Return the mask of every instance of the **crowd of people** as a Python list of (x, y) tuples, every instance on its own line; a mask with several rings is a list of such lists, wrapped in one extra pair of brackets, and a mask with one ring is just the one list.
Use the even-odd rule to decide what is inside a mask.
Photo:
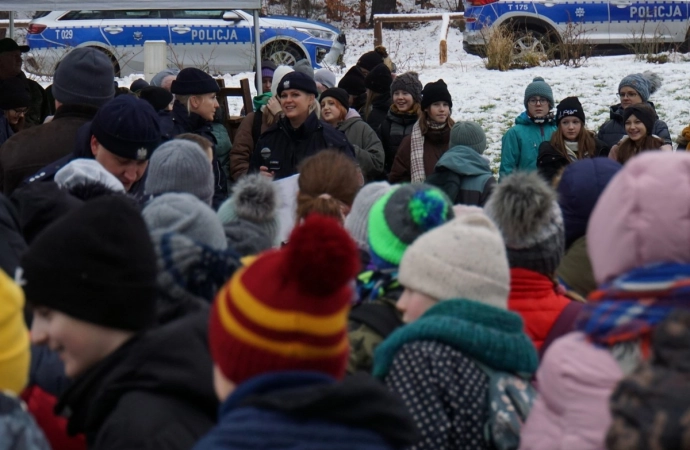
[[(339, 81), (328, 69), (314, 70), (306, 59), (289, 68), (264, 61), (255, 79), (262, 89), (231, 140), (218, 99), (219, 85), (212, 76), (197, 68), (172, 69), (118, 88), (110, 59), (94, 48), (75, 48), (60, 61), (51, 86), (45, 89), (23, 75), (21, 54), (29, 49), (5, 38), (0, 48), (0, 442), (20, 450), (227, 449), (649, 449), (687, 449), (690, 345), (690, 245), (685, 227), (690, 222), (690, 154), (672, 150), (671, 134), (648, 99), (662, 81), (652, 73), (626, 75), (618, 89), (621, 100), (597, 134), (587, 129), (584, 106), (572, 95), (556, 103), (550, 84), (538, 76), (525, 88), (524, 110), (503, 137), (498, 181), (484, 155), (487, 137), (479, 123), (452, 120), (453, 100), (444, 79), (422, 85), (416, 72), (399, 73), (382, 46), (362, 55)], [(683, 150), (690, 132), (683, 130), (677, 150)]]

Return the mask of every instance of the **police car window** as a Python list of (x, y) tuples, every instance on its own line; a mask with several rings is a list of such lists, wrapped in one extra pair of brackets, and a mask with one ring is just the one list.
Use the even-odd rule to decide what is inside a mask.
[(78, 11), (71, 11), (64, 15), (58, 20), (99, 20), (112, 18), (112, 11), (98, 10), (82, 10)]
[(172, 18), (197, 19), (222, 19), (223, 15), (225, 11), (223, 10), (172, 10)]
[(151, 19), (161, 18), (161, 14), (159, 10), (114, 10), (113, 13), (113, 19), (142, 19), (153, 18)]

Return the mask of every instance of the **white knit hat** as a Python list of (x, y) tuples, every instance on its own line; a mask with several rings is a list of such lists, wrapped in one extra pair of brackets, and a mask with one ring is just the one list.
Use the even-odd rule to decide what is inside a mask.
[(277, 92), (278, 86), (280, 82), (285, 75), (289, 73), (294, 72), (294, 70), (291, 66), (279, 65), (275, 70), (273, 76), (271, 88), (272, 93), (275, 98), (277, 96)]
[(351, 209), (344, 222), (344, 227), (355, 241), (360, 249), (367, 251), (369, 250), (368, 233), (368, 225), (369, 213), (374, 203), (393, 187), (386, 181), (368, 183), (361, 188), (354, 200)]
[(424, 234), (408, 247), (401, 262), (399, 272), (399, 282), (405, 287), (439, 300), (460, 299), (472, 300), (503, 309), (507, 309), (507, 300), (510, 288), (510, 272), (504, 243), (499, 231), (487, 216), (478, 212), (468, 212)]

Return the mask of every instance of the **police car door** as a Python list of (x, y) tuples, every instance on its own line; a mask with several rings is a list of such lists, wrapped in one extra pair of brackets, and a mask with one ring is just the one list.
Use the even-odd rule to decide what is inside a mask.
[(609, 0), (587, 0), (581, 1), (561, 0), (533, 0), (537, 13), (546, 19), (556, 23), (556, 28), (565, 41), (570, 41), (574, 39), (581, 40), (593, 44), (609, 44)]
[(210, 10), (170, 10), (171, 16), (169, 22), (172, 45), (172, 61), (180, 66), (194, 66), (212, 73), (234, 73), (251, 69), (252, 65), (252, 42), (250, 25), (242, 13), (238, 11)]
[(129, 73), (133, 72), (144, 73), (144, 41), (149, 40), (163, 40), (169, 43), (168, 20), (162, 17), (160, 10), (111, 10), (112, 15), (102, 20), (100, 24), (101, 33), (111, 48), (112, 53), (118, 61), (123, 73)]
[(611, 0), (612, 38), (619, 42), (638, 42), (642, 39), (659, 39), (665, 42), (682, 42), (686, 37), (688, 13), (688, 0), (677, 1), (673, 0), (651, 1), (647, 2), (638, 0)]

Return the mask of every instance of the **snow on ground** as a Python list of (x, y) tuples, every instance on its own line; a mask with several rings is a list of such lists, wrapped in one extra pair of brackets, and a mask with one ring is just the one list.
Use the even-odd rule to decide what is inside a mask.
[[(667, 123), (674, 139), (690, 121), (690, 89), (687, 78), (690, 68), (690, 55), (673, 55), (676, 62), (658, 65), (634, 61), (634, 55), (595, 57), (591, 58), (581, 68), (555, 67), (541, 67), (503, 72), (487, 70), (481, 58), (464, 53), (462, 46), (462, 33), (456, 28), (450, 28), (448, 36), (448, 62), (440, 67), (438, 60), (438, 36), (442, 21), (434, 21), (409, 30), (384, 30), (383, 43), (387, 48), (400, 73), (409, 70), (417, 71), (422, 83), (445, 79), (454, 102), (452, 117), (456, 120), (472, 120), (482, 124), (487, 135), (488, 147), (486, 154), (496, 171), (500, 162), (501, 137), (514, 122), (515, 117), (524, 110), (523, 97), (525, 88), (535, 76), (541, 76), (551, 85), (556, 103), (567, 96), (579, 96), (587, 117), (587, 128), (596, 131), (608, 118), (610, 105), (618, 103), (617, 85), (625, 75), (649, 70), (658, 73), (663, 79), (662, 87), (651, 98), (661, 119)], [(347, 67), (354, 65), (361, 54), (373, 49), (373, 30), (354, 30), (347, 30), (348, 44), (345, 59)], [(225, 75), (226, 85), (237, 86), (241, 78), (253, 79), (253, 72), (233, 76)], [(127, 87), (137, 76), (130, 76), (119, 83)], [(339, 80), (347, 69), (333, 68)], [(241, 106), (238, 98), (232, 101), (238, 112)]]

